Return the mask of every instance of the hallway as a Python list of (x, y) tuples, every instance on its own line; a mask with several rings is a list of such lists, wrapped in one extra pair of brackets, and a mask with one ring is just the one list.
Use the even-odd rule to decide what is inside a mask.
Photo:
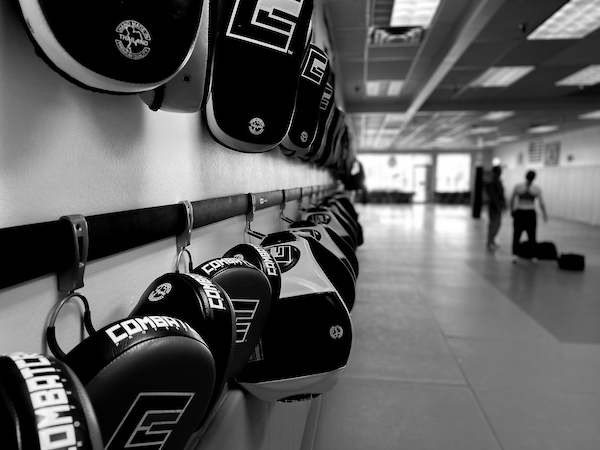
[(484, 245), (488, 218), (472, 219), (469, 207), (437, 205), (357, 205), (366, 243), (358, 249), (360, 272), (357, 287), (357, 301), (353, 311), (354, 335), (353, 351), (343, 378), (335, 389), (323, 397), (313, 450), (598, 450), (600, 439), (600, 228), (553, 219), (538, 226), (538, 241), (554, 240), (560, 252), (586, 254), (585, 272), (562, 272), (554, 261), (511, 263), (510, 251), (512, 220), (504, 215), (497, 253), (489, 253)]

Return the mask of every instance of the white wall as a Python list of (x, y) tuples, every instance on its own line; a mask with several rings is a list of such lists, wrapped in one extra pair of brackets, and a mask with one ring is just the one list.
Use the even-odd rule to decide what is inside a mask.
[[(569, 132), (548, 134), (531, 140), (515, 142), (498, 147), (493, 152), (495, 157), (499, 157), (504, 168), (504, 185), (508, 196), (516, 184), (524, 181), (525, 173), (529, 170), (535, 170), (537, 174), (535, 183), (542, 188), (549, 216), (561, 218), (600, 226), (600, 125), (593, 125), (587, 128)], [(529, 162), (529, 144), (535, 140), (540, 140), (545, 153), (547, 143), (560, 142), (560, 156), (557, 165), (546, 165), (544, 161), (544, 153), (542, 153), (542, 161)]]
[[(333, 181), (329, 172), (298, 160), (285, 157), (278, 149), (262, 154), (243, 154), (219, 146), (210, 137), (199, 113), (187, 115), (152, 111), (135, 95), (123, 96), (95, 93), (76, 86), (58, 75), (36, 54), (17, 13), (15, 2), (0, 2), (0, 228), (55, 220), (66, 214), (92, 215), (245, 193), (327, 184)], [(175, 254), (175, 237), (90, 263), (86, 270), (85, 287), (80, 291), (90, 299), (95, 326), (100, 327), (127, 314), (149, 283), (161, 274), (171, 270)], [(52, 275), (0, 291), (0, 353), (15, 351), (41, 351), (43, 330), (48, 313), (59, 297), (56, 287), (56, 277)], [(191, 248), (196, 263), (221, 255), (232, 246), (244, 240), (243, 232), (244, 222), (241, 216), (194, 231)], [(271, 208), (257, 213), (255, 229), (266, 232), (279, 229), (278, 208)], [(61, 327), (59, 339), (67, 349), (78, 341), (74, 322)], [(19, 243), (1, 243), (14, 251)], [(36, 254), (31, 254), (31, 264), (35, 264)], [(64, 321), (72, 314), (66, 310)], [(293, 203), (288, 211), (293, 216)]]
[[(278, 149), (262, 154), (243, 154), (221, 147), (211, 139), (199, 113), (187, 115), (152, 111), (136, 96), (123, 96), (95, 93), (76, 86), (55, 73), (35, 52), (17, 13), (15, 2), (1, 1), (0, 6), (0, 228), (57, 220), (61, 215), (74, 214), (92, 215), (247, 193), (328, 184), (334, 181), (329, 172), (298, 160), (285, 157)], [(176, 254), (175, 237), (89, 263), (86, 269), (83, 288), (78, 290), (90, 300), (93, 324), (99, 328), (128, 314), (149, 284), (157, 277), (172, 270)], [(310, 402), (300, 406), (270, 405), (231, 391), (216, 421), (225, 425), (211, 428), (206, 436), (196, 436), (193, 448), (210, 448), (237, 437), (235, 449), (247, 449), (254, 442), (246, 436), (260, 436), (258, 448), (267, 450), (300, 449)], [(57, 290), (56, 275), (50, 275), (0, 290), (0, 354), (16, 351), (46, 352), (43, 337), (49, 312), (62, 297)], [(234, 218), (194, 230), (190, 248), (195, 265), (221, 255), (234, 245), (244, 241), (244, 216)], [(57, 323), (58, 342), (67, 352), (80, 341), (78, 304), (66, 305)], [(279, 208), (274, 207), (256, 213), (253, 229), (266, 233), (280, 230)], [(10, 264), (10, 252), (18, 251), (18, 242), (1, 242), (0, 247), (6, 251), (2, 264)], [(289, 202), (286, 216), (298, 218), (297, 202)], [(262, 430), (248, 429), (248, 423), (264, 425)], [(325, 40), (323, 26), (318, 25), (319, 41)], [(251, 410), (257, 412), (257, 418), (246, 417)], [(36, 264), (36, 253), (31, 255), (31, 265)], [(235, 416), (236, 423), (227, 423)]]

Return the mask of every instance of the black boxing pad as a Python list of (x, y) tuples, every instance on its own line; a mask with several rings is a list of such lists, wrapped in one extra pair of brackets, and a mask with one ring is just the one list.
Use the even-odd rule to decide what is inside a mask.
[(290, 232), (307, 232), (318, 241), (339, 258), (347, 267), (355, 279), (357, 278), (359, 269), (358, 264), (358, 259), (355, 252), (352, 249), (336, 232), (327, 225), (319, 224), (309, 221), (300, 220), (289, 225)]
[(177, 450), (183, 448), (197, 427), (207, 408), (215, 384), (215, 368), (212, 354), (202, 337), (189, 325), (177, 318), (165, 315), (132, 317), (111, 323), (85, 339), (66, 355), (64, 360), (75, 372), (85, 387), (97, 416), (106, 450), (153, 446), (165, 450)]
[(323, 203), (324, 206), (329, 207), (345, 218), (353, 227), (355, 231), (357, 246), (361, 246), (364, 242), (362, 226), (358, 220), (358, 215), (351, 202), (346, 198), (342, 196), (337, 196), (326, 199)]
[(269, 151), (277, 146), (285, 137), (293, 111), (299, 74), (313, 8), (313, 0), (246, 0), (220, 0), (218, 4), (217, 23), (215, 36), (210, 87), (205, 114), (209, 131), (216, 141), (233, 150), (252, 153)]
[(319, 108), (329, 74), (330, 69), (328, 56), (314, 44), (309, 44), (302, 63), (296, 96), (294, 110), (289, 128), (280, 146), (282, 152), (287, 156), (303, 156), (307, 153), (315, 138), (318, 125)]
[(352, 343), (352, 326), (349, 311), (335, 287), (324, 273), (314, 258), (308, 243), (309, 238), (299, 237), (290, 232), (281, 232), (265, 237), (265, 246), (278, 261), (282, 274), (282, 288), (279, 301), (273, 306), (272, 314), (264, 329), (254, 358), (245, 367), (235, 379), (243, 388), (258, 398), (267, 401), (288, 401), (309, 399), (331, 390), (340, 378), (347, 363)]
[(213, 356), (215, 369), (215, 386), (205, 413), (210, 414), (211, 408), (216, 404), (227, 381), (234, 352), (236, 336), (235, 314), (233, 305), (228, 295), (222, 288), (206, 278), (197, 274), (177, 273), (168, 273), (156, 279), (150, 284), (128, 317), (134, 317), (146, 315), (169, 315), (183, 320), (202, 336)]
[(266, 275), (270, 283), (272, 294), (271, 299), (272, 303), (278, 300), (281, 288), (281, 273), (278, 264), (269, 252), (259, 245), (243, 243), (235, 246), (223, 255), (224, 258), (237, 258), (245, 260), (255, 266)]
[(348, 214), (357, 222), (359, 217), (357, 212), (349, 198), (342, 194), (337, 194), (325, 200), (327, 204), (331, 199), (338, 203), (340, 207), (345, 209)]
[(323, 138), (327, 132), (328, 119), (331, 117), (335, 102), (334, 89), (331, 80), (331, 71), (330, 74), (330, 81), (327, 82), (320, 102), (318, 115), (317, 118), (317, 127), (314, 140), (313, 141), (310, 148), (305, 152), (298, 152), (294, 155), (304, 160), (310, 160), (316, 153), (319, 149)]
[(110, 0), (103, 1), (49, 0), (19, 0), (21, 11), (32, 40), (50, 66), (68, 79), (85, 88), (112, 93), (137, 93), (156, 88), (169, 80), (183, 67), (191, 53), (197, 38), (203, 0), (132, 0), (128, 1)]
[(309, 208), (301, 213), (301, 220), (308, 220), (317, 223), (328, 225), (346, 241), (355, 252), (357, 245), (355, 233), (352, 227), (346, 220), (324, 207), (315, 207), (313, 208)]
[(357, 235), (357, 231), (358, 223), (338, 201), (330, 198), (322, 202), (320, 206), (330, 210), (334, 213), (339, 217), (343, 218), (351, 227), (355, 235)]
[(226, 380), (232, 380), (247, 362), (253, 352), (268, 316), (271, 306), (272, 293), (270, 281), (263, 272), (247, 261), (237, 258), (217, 258), (205, 262), (194, 268), (193, 272), (209, 278), (223, 289), (231, 300), (235, 313), (235, 322), (236, 336), (233, 354)]
[(341, 109), (334, 105), (331, 118), (327, 125), (327, 130), (317, 150), (309, 159), (311, 161), (320, 166), (324, 166), (325, 161), (329, 158), (334, 149), (335, 143), (343, 124), (344, 114)]
[(333, 286), (350, 312), (352, 310), (355, 300), (355, 280), (352, 273), (340, 259), (332, 252), (316, 239), (312, 235), (310, 231), (304, 233), (300, 232), (295, 233), (288, 229), (287, 231), (271, 234), (264, 238), (261, 245), (268, 249), (280, 266), (282, 273), (282, 281), (283, 283), (284, 271), (281, 260), (270, 247), (284, 240), (297, 248), (302, 250), (301, 254), (304, 263), (307, 268), (305, 273), (300, 273), (301, 276), (310, 274), (320, 276), (324, 275)]
[(154, 89), (140, 93), (139, 97), (154, 111), (160, 110), (178, 113), (195, 113), (204, 107), (207, 95), (208, 83), (209, 50), (208, 46), (209, 38), (208, 34), (210, 13), (209, 6), (212, 0), (205, 0), (203, 5), (198, 35), (191, 56), (181, 70), (171, 79), (166, 83)]
[(340, 116), (337, 128), (331, 144), (331, 151), (328, 156), (324, 159), (323, 164), (324, 167), (334, 170), (339, 166), (343, 151), (342, 144), (345, 135), (347, 137), (348, 128), (344, 118), (346, 114), (340, 111)]
[(0, 357), (0, 418), (3, 432), (2, 441), (2, 448), (21, 450), (74, 449), (83, 450), (103, 450), (103, 444), (97, 419), (87, 393), (74, 372), (64, 363), (52, 357), (34, 353), (19, 352)]

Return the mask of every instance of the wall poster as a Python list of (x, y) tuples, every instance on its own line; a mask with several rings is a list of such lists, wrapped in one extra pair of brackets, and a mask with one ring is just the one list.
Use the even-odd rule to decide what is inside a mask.
[(560, 141), (553, 141), (555, 142), (550, 142), (545, 145), (545, 155), (544, 162), (546, 166), (555, 166), (559, 164), (560, 156)]

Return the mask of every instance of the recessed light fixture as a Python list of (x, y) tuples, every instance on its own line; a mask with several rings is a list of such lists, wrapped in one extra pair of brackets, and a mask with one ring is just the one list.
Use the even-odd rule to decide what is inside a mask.
[(576, 72), (565, 78), (556, 82), (555, 85), (560, 86), (591, 86), (600, 83), (600, 65), (591, 65), (587, 67)]
[(600, 110), (596, 110), (591, 112), (579, 115), (578, 116), (579, 119), (588, 120), (596, 119), (600, 119)]
[(514, 83), (535, 69), (535, 66), (508, 66), (504, 67), (491, 67), (488, 69), (480, 76), (470, 83), (470, 87), (507, 87)]
[(479, 126), (481, 127), (475, 127), (471, 129), (471, 134), (487, 134), (498, 131), (499, 128), (496, 126), (487, 126), (489, 127), (483, 126)]
[(407, 27), (413, 26), (426, 28), (430, 26), (441, 0), (395, 0), (392, 9), (390, 24), (390, 26)]
[(502, 136), (497, 139), (500, 142), (510, 142), (518, 140), (518, 136), (510, 135), (506, 135), (508, 136)]
[(367, 81), (366, 91), (368, 96), (384, 96), (393, 97), (398, 96), (401, 90), (405, 80), (373, 80), (371, 81)]
[(512, 111), (491, 111), (486, 114), (480, 117), (482, 118), (479, 119), (486, 121), (500, 121), (512, 116), (516, 113)]
[(581, 39), (600, 27), (600, 2), (593, 0), (571, 0), (563, 6), (555, 13), (530, 34), (527, 37), (528, 40), (547, 40), (570, 39)]
[(398, 96), (404, 84), (404, 80), (391, 80), (389, 83), (387, 90), (387, 96)]
[(379, 94), (379, 87), (380, 83), (377, 81), (367, 81), (366, 92), (368, 97), (369, 96), (378, 96)]
[(539, 134), (546, 133), (558, 130), (559, 127), (556, 125), (541, 125), (537, 126), (529, 127), (528, 132), (530, 133)]

